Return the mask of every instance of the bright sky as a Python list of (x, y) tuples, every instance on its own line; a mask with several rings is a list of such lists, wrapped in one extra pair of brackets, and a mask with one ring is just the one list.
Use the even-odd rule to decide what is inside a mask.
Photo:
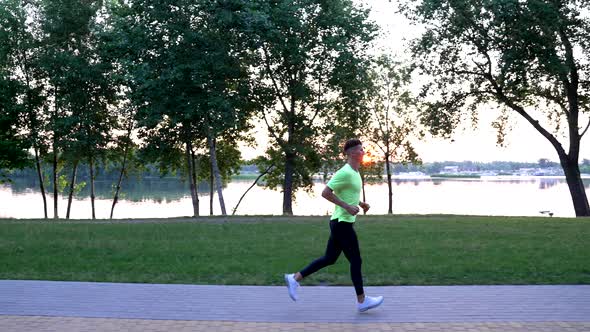
[[(415, 144), (420, 157), (424, 162), (443, 161), (462, 161), (466, 160), (486, 162), (501, 161), (535, 162), (542, 158), (546, 158), (553, 161), (558, 161), (557, 153), (547, 140), (538, 133), (529, 123), (515, 115), (511, 115), (511, 130), (506, 137), (506, 147), (497, 147), (496, 142), (496, 132), (489, 124), (500, 114), (495, 111), (491, 111), (487, 114), (482, 114), (478, 128), (474, 129), (467, 123), (457, 131), (453, 141), (433, 138), (429, 138)], [(413, 26), (403, 17), (395, 13), (395, 1), (383, 0), (355, 0), (355, 2), (368, 4), (371, 9), (371, 18), (381, 27), (384, 32), (378, 43), (381, 48), (389, 49), (392, 54), (403, 57), (407, 40), (417, 36), (420, 30)], [(250, 159), (262, 154), (265, 149), (268, 137), (262, 122), (256, 132), (258, 148), (242, 148), (243, 159)], [(581, 141), (580, 159), (590, 159), (590, 132), (588, 132)], [(567, 139), (560, 138), (561, 142), (567, 150)], [(581, 121), (588, 121), (588, 117), (582, 117)], [(584, 126), (588, 122), (583, 122)]]

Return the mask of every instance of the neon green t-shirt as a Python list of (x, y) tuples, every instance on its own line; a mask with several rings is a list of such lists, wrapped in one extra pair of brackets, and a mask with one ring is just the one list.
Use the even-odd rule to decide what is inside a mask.
[[(362, 180), (358, 171), (356, 171), (347, 163), (333, 175), (327, 184), (327, 186), (332, 189), (334, 193), (339, 199), (348, 204), (354, 206), (358, 206), (360, 201), (360, 194), (362, 187)], [(340, 221), (351, 222), (355, 222), (356, 217), (347, 212), (344, 208), (337, 205), (330, 219), (337, 219)]]

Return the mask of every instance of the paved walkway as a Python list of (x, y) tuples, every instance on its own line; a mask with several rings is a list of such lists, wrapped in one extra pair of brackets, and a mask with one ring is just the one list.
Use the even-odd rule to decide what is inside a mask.
[(590, 286), (448, 286), (366, 287), (368, 295), (385, 295), (385, 302), (380, 308), (361, 314), (356, 312), (353, 287), (302, 287), (299, 302), (291, 302), (284, 287), (177, 285), (131, 284), (0, 280), (0, 331), (230, 331), (364, 331), (368, 330), (393, 331), (590, 331)]

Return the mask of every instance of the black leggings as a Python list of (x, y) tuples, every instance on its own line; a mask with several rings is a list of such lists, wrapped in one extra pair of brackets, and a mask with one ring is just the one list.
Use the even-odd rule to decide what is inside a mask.
[(338, 220), (330, 220), (330, 227), (331, 233), (327, 245), (325, 255), (315, 260), (300, 272), (303, 277), (307, 277), (317, 271), (336, 262), (342, 251), (350, 263), (350, 269), (351, 277), (357, 295), (364, 294), (361, 267), (362, 261), (357, 236), (352, 223), (346, 222), (338, 222)]

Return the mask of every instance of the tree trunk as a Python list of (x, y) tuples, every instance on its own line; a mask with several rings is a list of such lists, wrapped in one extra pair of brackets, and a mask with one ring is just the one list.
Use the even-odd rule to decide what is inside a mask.
[(39, 156), (39, 152), (37, 147), (35, 144), (34, 150), (37, 173), (39, 180), (40, 189), (42, 196), (44, 208), (44, 218), (48, 220), (47, 202), (45, 190), (44, 185), (44, 181), (41, 169), (41, 165)]
[[(569, 140), (569, 153), (566, 152), (556, 138), (552, 135), (525, 111), (524, 108), (515, 104), (499, 90), (498, 97), (502, 102), (514, 110), (525, 119), (542, 135), (550, 142), (558, 154), (562, 168), (564, 172), (574, 207), (575, 212), (577, 217), (586, 217), (590, 216), (590, 209), (588, 200), (580, 174), (578, 162), (581, 136), (578, 132), (578, 120), (579, 110), (578, 103), (577, 82), (571, 85), (567, 81), (564, 82), (564, 89), (568, 95), (569, 113), (568, 117)], [(566, 47), (566, 51), (571, 57), (571, 48)], [(575, 73), (575, 68), (571, 68)], [(577, 80), (577, 72), (575, 75)]]
[[(124, 149), (124, 154), (120, 173), (118, 179), (114, 196), (110, 214), (110, 219), (113, 219), (114, 210), (115, 206), (118, 202), (119, 192), (120, 192), (122, 180), (126, 169), (126, 164), (129, 145), (130, 144), (127, 144)], [(127, 133), (130, 134), (130, 132)]]
[(68, 202), (66, 215), (66, 219), (69, 219), (70, 217), (71, 206), (75, 187), (76, 177), (78, 164), (78, 160), (77, 159), (74, 163), (73, 167), (72, 176), (70, 181), (70, 185), (68, 197)]
[(213, 135), (210, 129), (208, 137), (210, 152), (210, 159), (213, 170), (214, 175), (216, 182), (217, 192), (219, 200), (222, 215), (225, 216), (227, 215), (222, 189), (222, 183), (219, 169), (217, 161), (216, 153), (215, 138), (211, 136)]
[(392, 214), (392, 204), (393, 198), (391, 177), (391, 169), (389, 161), (389, 156), (386, 156), (385, 160), (386, 164), (387, 179), (388, 187), (388, 214)]
[(210, 197), (209, 204), (210, 202), (210, 215), (213, 215), (213, 211), (214, 191), (214, 182), (213, 167), (211, 162), (210, 165), (210, 177), (209, 181)]
[(196, 197), (197, 206), (197, 210), (200, 214), (200, 210), (199, 206), (200, 202), (198, 194), (198, 182), (199, 184), (198, 177), (198, 173), (199, 171), (198, 164), (196, 161), (196, 157), (194, 151), (191, 150), (191, 158), (193, 167), (192, 178), (195, 187)]
[[(31, 101), (31, 85), (29, 75), (28, 64), (26, 56), (26, 51), (21, 53), (23, 61), (22, 64), (24, 68), (23, 72), (24, 72), (26, 81), (27, 91), (27, 108), (30, 113), (29, 119), (30, 123), (31, 131), (36, 131), (37, 128), (36, 123), (37, 123), (34, 110), (31, 106), (32, 102)], [(47, 202), (45, 190), (44, 185), (44, 181), (41, 169), (41, 165), (39, 155), (39, 149), (37, 145), (37, 136), (30, 136), (35, 138), (33, 138), (33, 143), (35, 159), (36, 168), (39, 180), (40, 189), (42, 196), (44, 208), (44, 219), (48, 219)]]
[(192, 145), (189, 140), (186, 143), (186, 155), (187, 163), (188, 177), (190, 185), (190, 189), (193, 207), (193, 216), (195, 217), (199, 216), (199, 208), (198, 193), (196, 189), (196, 181), (195, 176), (194, 163), (192, 157)]
[(562, 157), (560, 154), (560, 161), (566, 177), (566, 181), (571, 195), (576, 217), (586, 217), (590, 216), (590, 208), (585, 190), (583, 181), (581, 178), (579, 167), (577, 160), (570, 160), (567, 155)]
[(57, 169), (58, 165), (56, 146), (56, 140), (54, 137), (53, 144), (53, 183), (54, 205), (54, 219), (58, 219), (59, 218), (58, 211), (58, 194), (57, 173)]
[(94, 164), (92, 156), (89, 158), (90, 178), (90, 187), (91, 191), (90, 198), (91, 198), (92, 218), (93, 220), (96, 219), (95, 212), (95, 196), (94, 175)]
[(58, 198), (57, 175), (57, 153), (58, 155), (57, 146), (57, 126), (56, 122), (58, 117), (57, 91), (55, 87), (54, 92), (55, 103), (54, 106), (54, 117), (53, 122), (54, 126), (53, 139), (53, 174), (54, 210), (54, 219), (59, 219), (58, 212)]
[(293, 215), (292, 204), (293, 182), (293, 177), (295, 158), (295, 154), (290, 152), (286, 152), (285, 167), (285, 175), (283, 189), (283, 215)]

